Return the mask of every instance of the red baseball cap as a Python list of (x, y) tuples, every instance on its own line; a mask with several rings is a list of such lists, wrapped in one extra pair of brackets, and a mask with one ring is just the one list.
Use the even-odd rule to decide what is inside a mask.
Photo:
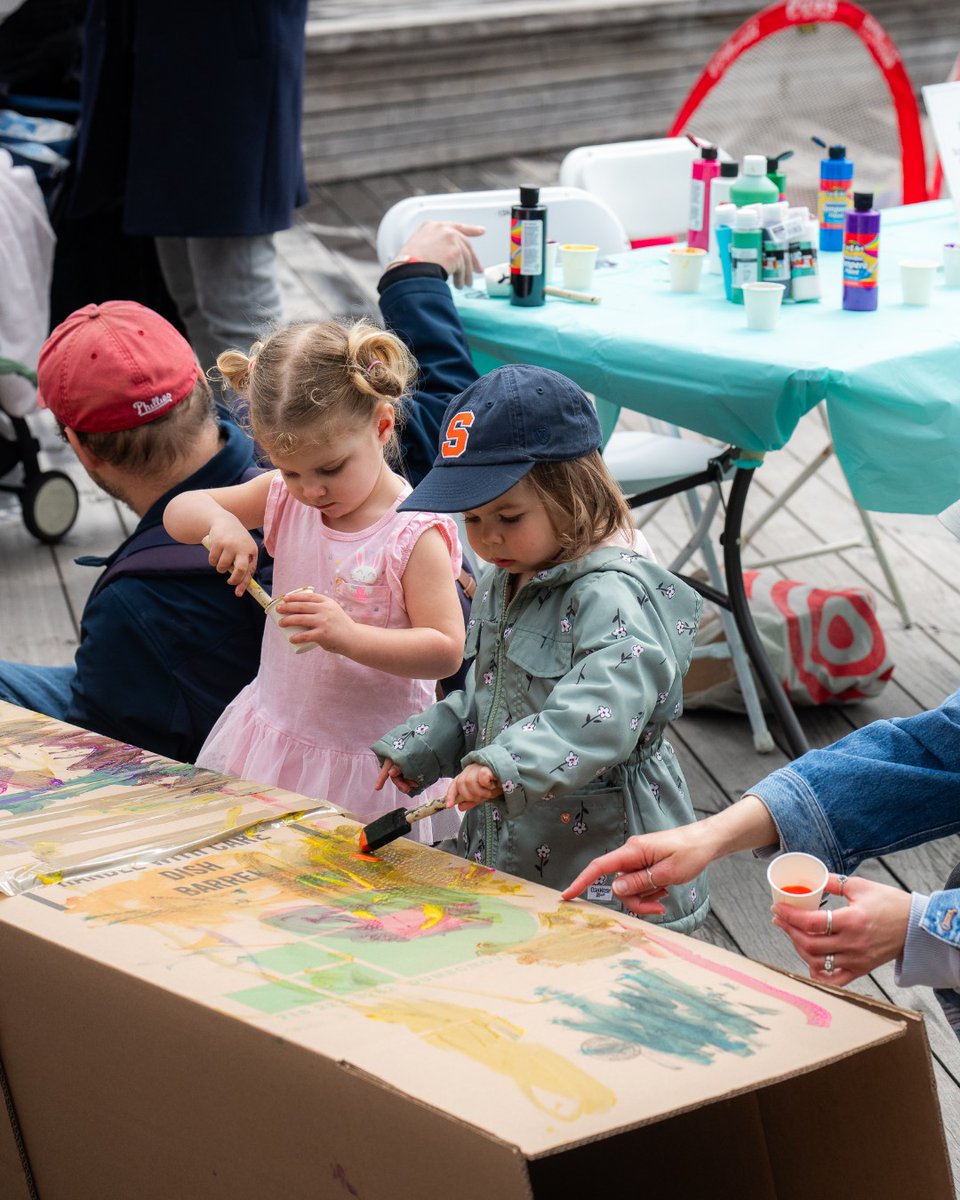
[(64, 426), (83, 432), (112, 432), (131, 429), (161, 417), (181, 402), (191, 391), (202, 373), (190, 345), (170, 323), (148, 308), (131, 301), (109, 301), (102, 304), (90, 304), (72, 313), (53, 331), (41, 349), (38, 366), (39, 404), (51, 410)]

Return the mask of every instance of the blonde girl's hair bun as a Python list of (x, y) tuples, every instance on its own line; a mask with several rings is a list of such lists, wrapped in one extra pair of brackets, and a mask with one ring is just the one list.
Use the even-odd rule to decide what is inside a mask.
[(251, 374), (261, 344), (257, 343), (248, 355), (236, 349), (230, 349), (219, 354), (216, 361), (215, 377), (227, 384), (237, 395), (246, 395), (249, 389)]
[(416, 373), (416, 365), (406, 346), (393, 334), (365, 321), (359, 321), (349, 328), (347, 335), (347, 371), (351, 384), (360, 392), (371, 397), (398, 402), (408, 392)]

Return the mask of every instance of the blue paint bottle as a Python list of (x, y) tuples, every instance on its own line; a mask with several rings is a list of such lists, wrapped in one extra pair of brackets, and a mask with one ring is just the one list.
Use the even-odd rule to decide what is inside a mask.
[(844, 224), (846, 215), (852, 201), (854, 163), (846, 157), (846, 148), (842, 145), (828, 145), (815, 135), (811, 140), (828, 151), (828, 156), (821, 161), (820, 180), (818, 199), (818, 217), (820, 229), (819, 247), (821, 251), (842, 251), (844, 246)]

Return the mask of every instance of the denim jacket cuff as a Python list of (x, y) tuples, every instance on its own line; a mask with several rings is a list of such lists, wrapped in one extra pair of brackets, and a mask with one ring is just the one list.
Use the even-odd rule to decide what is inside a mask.
[[(819, 857), (833, 873), (844, 873), (845, 865), (828, 821), (815, 794), (803, 776), (786, 766), (776, 771), (748, 790), (746, 794), (757, 796), (767, 808), (777, 828), (782, 849), (789, 850), (796, 848)], [(769, 857), (770, 850), (758, 851), (760, 857)]]
[(913, 894), (907, 935), (902, 956), (896, 963), (896, 983), (903, 987), (918, 985), (940, 988), (960, 988), (960, 921), (957, 916), (960, 891), (936, 892), (930, 897), (918, 893)]

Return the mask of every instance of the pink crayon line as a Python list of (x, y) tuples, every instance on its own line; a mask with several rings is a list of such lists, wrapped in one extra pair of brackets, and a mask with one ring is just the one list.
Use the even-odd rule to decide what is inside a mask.
[(663, 941), (645, 931), (645, 936), (655, 944), (686, 961), (720, 975), (752, 990), (757, 991), (798, 1008), (805, 1013), (808, 1024), (820, 1027), (828, 1027), (832, 1022), (832, 1017), (828, 1010), (813, 1002), (794, 995), (787, 991), (757, 979), (737, 969), (720, 965), (694, 951)]

